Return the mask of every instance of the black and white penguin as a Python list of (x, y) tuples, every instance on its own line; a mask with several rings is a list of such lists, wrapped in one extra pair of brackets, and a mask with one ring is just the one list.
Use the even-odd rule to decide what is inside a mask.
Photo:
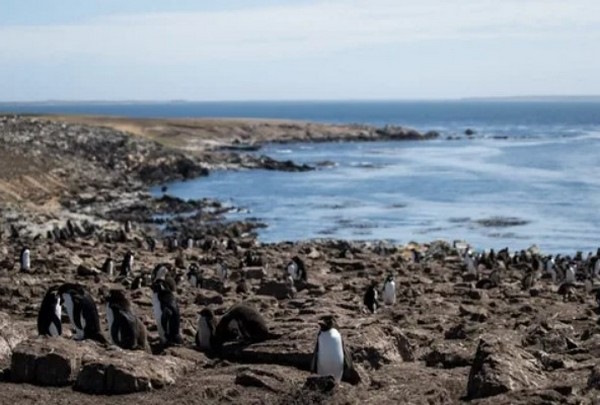
[(132, 229), (133, 229), (132, 224), (133, 223), (129, 220), (128, 219), (125, 223), (125, 227), (124, 225), (125, 231), (127, 233), (131, 233)]
[(158, 280), (164, 281), (167, 287), (173, 292), (175, 292), (177, 288), (177, 284), (175, 280), (171, 275), (171, 272), (167, 266), (163, 264), (158, 264), (153, 271), (152, 283)]
[(301, 260), (298, 256), (294, 256), (291, 260), (286, 267), (287, 275), (291, 276), (294, 281), (307, 281), (306, 267), (302, 259)]
[(131, 275), (133, 271), (134, 260), (134, 256), (132, 252), (131, 251), (127, 251), (122, 261), (121, 266), (119, 277), (127, 277)]
[(147, 343), (147, 334), (145, 326), (138, 317), (134, 313), (130, 302), (125, 295), (124, 291), (115, 289), (110, 291), (106, 299), (106, 313), (109, 331), (109, 335), (114, 344), (124, 349), (131, 350), (146, 350), (148, 346)]
[(65, 307), (71, 323), (75, 329), (76, 334), (75, 337), (76, 340), (90, 339), (95, 340), (101, 343), (106, 343), (106, 339), (101, 332), (98, 311), (95, 303), (88, 291), (78, 284), (66, 283), (59, 287), (58, 291)]
[(347, 352), (341, 335), (335, 326), (335, 319), (331, 316), (325, 316), (319, 323), (320, 328), (311, 363), (311, 371), (322, 376), (332, 376), (337, 382), (341, 381), (344, 375), (353, 369), (351, 355)]
[(20, 256), (20, 270), (23, 272), (28, 272), (31, 270), (30, 253), (30, 249), (26, 246), (24, 246), (21, 251)]
[(62, 301), (58, 291), (58, 286), (52, 286), (46, 293), (44, 297), (38, 314), (37, 324), (39, 336), (60, 336), (62, 333), (62, 328), (61, 317), (62, 313), (61, 308)]
[(157, 279), (152, 286), (153, 293), (152, 296), (152, 303), (153, 311), (159, 334), (160, 341), (162, 345), (182, 344), (182, 339), (180, 332), (180, 314), (178, 305), (175, 296), (173, 292), (164, 279)]
[(186, 242), (186, 249), (190, 250), (193, 249), (194, 245), (194, 240), (192, 238), (188, 238)]
[(197, 331), (195, 338), (196, 345), (200, 350), (207, 351), (212, 349), (213, 345), (213, 340), (215, 335), (217, 324), (215, 316), (213, 312), (209, 308), (205, 308), (199, 312)]
[(112, 258), (110, 257), (108, 257), (105, 261), (102, 267), (102, 272), (106, 274), (110, 277), (112, 277), (114, 274), (114, 262)]
[(202, 288), (202, 274), (203, 274), (199, 267), (194, 263), (192, 263), (189, 267), (188, 271), (186, 275), (187, 278), (189, 283), (192, 288)]
[(394, 305), (396, 300), (396, 290), (395, 283), (393, 275), (389, 274), (386, 278), (384, 283), (383, 298), (385, 305)]
[(244, 304), (237, 304), (224, 314), (218, 323), (213, 341), (214, 348), (220, 348), (225, 342), (236, 338), (246, 343), (260, 342), (271, 339), (275, 339), (280, 336), (270, 332), (265, 320), (258, 311)]
[(220, 262), (218, 265), (217, 271), (217, 275), (222, 282), (225, 282), (229, 277), (229, 271), (228, 267), (224, 262)]
[(375, 281), (367, 288), (363, 300), (364, 305), (367, 307), (370, 312), (374, 314), (377, 310), (379, 306), (378, 299), (378, 294)]

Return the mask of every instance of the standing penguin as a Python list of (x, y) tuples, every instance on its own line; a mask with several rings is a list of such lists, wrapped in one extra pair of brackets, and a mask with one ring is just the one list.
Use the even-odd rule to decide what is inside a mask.
[(21, 251), (20, 256), (20, 270), (23, 272), (29, 272), (31, 268), (30, 264), (30, 249), (26, 246), (24, 246)]
[(100, 330), (100, 322), (96, 305), (91, 296), (81, 285), (77, 284), (66, 283), (59, 287), (58, 291), (62, 299), (71, 323), (74, 327), (76, 332), (75, 339), (77, 340), (90, 339), (95, 340), (101, 343), (106, 343), (106, 339), (102, 334)]
[(335, 319), (331, 316), (324, 316), (319, 324), (320, 328), (311, 364), (311, 371), (322, 376), (332, 376), (337, 382), (341, 381), (344, 374), (353, 369), (352, 361), (351, 357), (345, 348), (343, 340), (341, 335), (335, 327)]
[(229, 278), (229, 270), (227, 266), (224, 262), (220, 262), (218, 265), (217, 274), (221, 281), (224, 282)]
[(112, 277), (114, 274), (114, 263), (112, 258), (110, 257), (108, 257), (105, 261), (102, 267), (102, 272), (106, 274), (110, 277)]
[(198, 266), (194, 263), (189, 266), (189, 269), (187, 275), (186, 274), (188, 281), (189, 282), (192, 288), (201, 288), (202, 286), (202, 273)]
[(367, 288), (363, 299), (364, 305), (368, 308), (370, 312), (374, 314), (379, 306), (378, 299), (378, 294), (375, 281)]
[(44, 297), (38, 314), (37, 324), (39, 336), (59, 336), (62, 334), (61, 313), (62, 315), (61, 306), (61, 298), (58, 291), (58, 286), (52, 286), (46, 293)]
[(205, 308), (200, 311), (198, 319), (198, 325), (197, 332), (195, 338), (196, 345), (199, 349), (204, 351), (211, 350), (213, 346), (213, 341), (217, 325), (215, 316), (213, 312), (209, 308)]
[(576, 271), (574, 265), (568, 265), (567, 269), (565, 272), (565, 282), (570, 284), (574, 284), (576, 279), (575, 274)]
[(109, 334), (114, 344), (124, 349), (130, 350), (134, 350), (138, 349), (143, 350), (147, 350), (147, 334), (144, 325), (134, 313), (131, 304), (122, 290), (111, 290), (106, 300), (106, 312), (109, 330)]
[(134, 257), (133, 253), (131, 251), (127, 251), (125, 255), (121, 264), (121, 267), (119, 276), (122, 277), (127, 277), (131, 275), (133, 271)]
[(302, 259), (301, 260), (298, 256), (294, 256), (291, 260), (286, 267), (287, 272), (289, 276), (291, 276), (294, 281), (307, 281), (307, 277), (305, 265)]
[(394, 305), (396, 300), (396, 294), (395, 283), (393, 275), (389, 274), (386, 278), (384, 285), (383, 297), (385, 305)]
[(180, 314), (176, 299), (172, 291), (164, 279), (157, 279), (152, 286), (153, 293), (152, 300), (153, 312), (157, 325), (161, 344), (165, 345), (182, 344), (182, 338), (180, 334)]

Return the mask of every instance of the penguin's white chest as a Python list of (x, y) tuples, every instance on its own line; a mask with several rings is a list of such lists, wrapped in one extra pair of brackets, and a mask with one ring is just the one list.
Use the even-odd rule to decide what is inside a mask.
[(395, 287), (395, 283), (394, 281), (390, 281), (385, 284), (384, 289), (383, 296), (385, 304), (389, 305), (393, 305), (395, 303), (396, 297)]
[(287, 268), (288, 275), (294, 280), (298, 280), (299, 277), (298, 272), (298, 267), (296, 263), (293, 262), (289, 264)]
[(57, 299), (54, 312), (55, 312), (56, 317), (58, 320), (59, 324), (54, 323), (56, 322), (55, 321), (51, 322), (49, 327), (49, 331), (51, 336), (59, 336), (60, 334), (58, 328), (59, 325), (60, 325), (62, 312), (60, 301), (60, 300)]
[(163, 341), (165, 340), (165, 332), (163, 328), (161, 320), (162, 320), (162, 307), (157, 293), (153, 293), (152, 298), (152, 303), (154, 316), (157, 324), (160, 339)]
[(570, 283), (574, 283), (575, 281), (575, 273), (573, 268), (568, 268), (566, 272), (566, 282)]
[(343, 372), (344, 358), (343, 348), (341, 334), (335, 329), (333, 328), (325, 332), (320, 332), (318, 339), (317, 368), (317, 373), (320, 375), (325, 376), (332, 375), (337, 381), (341, 380)]
[(192, 288), (196, 288), (197, 286), (197, 277), (195, 275), (191, 275), (188, 279), (190, 284)]
[(22, 255), (21, 262), (21, 264), (22, 270), (29, 271), (30, 269), (30, 252), (29, 250), (25, 250)]
[(466, 256), (465, 259), (465, 263), (469, 274), (475, 274), (476, 272), (476, 268), (473, 260), (470, 256)]
[(594, 273), (596, 277), (600, 276), (600, 257), (596, 262), (594, 268)]
[(199, 347), (202, 349), (210, 349), (210, 342), (211, 334), (209, 326), (206, 319), (203, 317), (199, 317), (198, 325)]

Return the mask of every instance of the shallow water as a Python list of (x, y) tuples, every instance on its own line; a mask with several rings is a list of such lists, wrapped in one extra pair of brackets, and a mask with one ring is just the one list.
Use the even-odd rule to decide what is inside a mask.
[(397, 242), (465, 239), (478, 248), (525, 248), (536, 242), (544, 251), (570, 253), (576, 250), (595, 250), (600, 244), (600, 160), (597, 156), (600, 144), (600, 134), (588, 133), (565, 137), (495, 139), (487, 136), (471, 140), (439, 140), (419, 142), (385, 142), (269, 145), (260, 152), (278, 159), (292, 159), (298, 162), (313, 164), (323, 161), (334, 161), (336, 166), (303, 173), (292, 173), (265, 171), (216, 172), (207, 178), (169, 185), (169, 193), (185, 198), (216, 197), (248, 211), (236, 216), (257, 218), (270, 225), (259, 233), (264, 242), (326, 237), (352, 239), (389, 239)]

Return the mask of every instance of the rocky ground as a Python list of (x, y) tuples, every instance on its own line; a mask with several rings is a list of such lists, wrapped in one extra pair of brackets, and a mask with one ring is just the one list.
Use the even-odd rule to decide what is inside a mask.
[[(0, 403), (110, 404), (116, 399), (105, 394), (124, 394), (118, 400), (148, 404), (176, 401), (182, 404), (224, 402), (267, 404), (354, 403), (594, 403), (600, 387), (600, 351), (595, 298), (577, 283), (574, 293), (563, 298), (549, 280), (542, 279), (531, 288), (521, 288), (526, 266), (496, 263), (481, 268), (481, 279), (494, 269), (502, 274), (499, 286), (488, 289), (477, 288), (477, 280), (467, 273), (459, 252), (446, 242), (403, 246), (330, 240), (262, 245), (254, 233), (258, 223), (225, 221), (225, 208), (216, 200), (184, 202), (170, 197), (152, 198), (146, 190), (150, 184), (205, 175), (222, 160), (233, 167), (262, 167), (261, 159), (237, 149), (224, 150), (223, 145), (255, 144), (252, 138), (229, 142), (225, 128), (219, 144), (190, 151), (161, 142), (162, 135), (148, 135), (136, 127), (121, 127), (134, 135), (115, 129), (114, 124), (60, 119), (1, 117), (0, 124), (0, 366), (4, 369), (0, 384)], [(36, 337), (36, 313), (47, 287), (71, 280), (85, 285), (97, 301), (110, 288), (125, 288), (148, 329), (154, 353), (130, 352), (92, 342), (73, 342), (65, 317), (65, 336), (53, 339)], [(197, 263), (209, 277), (202, 290), (190, 287), (184, 280), (178, 286), (177, 297), (182, 314), (184, 345), (159, 351), (149, 288), (130, 289), (131, 279), (118, 283), (99, 269), (109, 255), (118, 263), (128, 250), (135, 252), (135, 273), (149, 272), (158, 263), (169, 263), (177, 274), (184, 275), (190, 263)], [(208, 305), (218, 316), (240, 301), (257, 308), (280, 338), (246, 346), (230, 344), (218, 358), (194, 349), (197, 313)], [(324, 314), (334, 314), (355, 363), (360, 382), (330, 387), (323, 381), (314, 381), (308, 369), (318, 329), (317, 320)], [(389, 272), (396, 276), (397, 303), (370, 315), (361, 303), (364, 291), (373, 280), (381, 284)], [(282, 279), (284, 265), (296, 254), (307, 264), (308, 281), (291, 290)], [(19, 272), (18, 255), (23, 245), (31, 247), (32, 272)], [(219, 260), (224, 260), (232, 270), (231, 278), (223, 286), (214, 274)], [(192, 248), (169, 249), (165, 236), (195, 240)], [(248, 292), (237, 292), (241, 274), (246, 274)], [(294, 163), (270, 162), (276, 169), (297, 168)], [(270, 122), (269, 133), (286, 133), (286, 129)], [(157, 249), (151, 253), (147, 240), (157, 240)], [(99, 304), (101, 320), (106, 329), (105, 309)], [(134, 226), (127, 232), (123, 223), (130, 220)], [(376, 129), (362, 129), (375, 138)], [(423, 257), (416, 262), (413, 249)], [(156, 129), (159, 120), (146, 125)], [(261, 141), (278, 139), (264, 136)]]

